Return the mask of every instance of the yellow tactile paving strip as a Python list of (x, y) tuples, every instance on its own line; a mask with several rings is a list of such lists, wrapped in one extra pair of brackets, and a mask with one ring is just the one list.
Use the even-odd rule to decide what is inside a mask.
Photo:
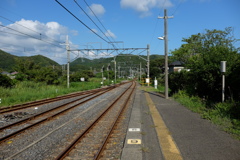
[(180, 152), (169, 131), (162, 118), (152, 100), (147, 92), (145, 92), (145, 94), (148, 104), (152, 117), (154, 123), (158, 138), (164, 158), (166, 159), (164, 160), (181, 160), (183, 159)]

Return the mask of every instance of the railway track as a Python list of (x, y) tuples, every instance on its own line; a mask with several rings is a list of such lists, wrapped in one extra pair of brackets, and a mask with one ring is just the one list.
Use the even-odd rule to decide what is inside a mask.
[[(101, 113), (99, 117), (88, 126), (87, 129), (77, 136), (76, 137), (74, 141), (55, 159), (57, 160), (61, 160), (65, 158), (68, 159), (92, 159), (96, 160), (101, 158), (104, 156), (110, 156), (112, 155), (107, 155), (104, 151), (110, 140), (112, 134), (113, 134), (114, 130), (117, 126), (117, 122), (120, 121), (121, 115), (123, 114), (124, 110), (128, 103), (130, 98), (132, 95), (135, 88), (135, 83), (133, 83), (126, 91), (113, 102), (111, 104), (105, 111)], [(83, 151), (82, 148), (86, 148)], [(106, 148), (109, 149), (110, 147)]]
[[(85, 93), (84, 95), (86, 96), (83, 96), (74, 100), (62, 105), (52, 108), (40, 113), (34, 115), (29, 117), (2, 127), (1, 126), (0, 131), (3, 131), (11, 128), (18, 125), (28, 122), (29, 125), (20, 126), (21, 129), (14, 129), (15, 131), (0, 138), (0, 143), (1, 143), (23, 132), (44, 122), (62, 114), (65, 112), (91, 100), (111, 90), (113, 88), (111, 87), (110, 87), (104, 90), (93, 91), (95, 92), (89, 92), (89, 94)], [(76, 102), (79, 102), (75, 104), (70, 106), (69, 105)]]
[[(15, 105), (7, 107), (4, 107), (0, 108), (0, 114), (6, 113), (19, 110), (31, 107), (34, 107), (49, 103), (50, 103), (61, 100), (70, 98), (93, 93), (98, 93), (96, 92), (102, 91), (108, 88), (113, 88), (119, 86), (119, 85), (115, 85), (117, 86), (111, 86), (106, 88), (102, 88), (86, 91), (74, 93), (61, 96), (56, 97), (54, 98), (44, 99), (36, 101), (26, 103), (22, 104)], [(125, 84), (123, 83), (121, 84), (120, 85)]]
[[(95, 118), (99, 116), (99, 112), (105, 114), (105, 122), (106, 122), (115, 117), (121, 117), (120, 109), (123, 113), (125, 110), (120, 108), (124, 108), (122, 104), (126, 106), (127, 102), (122, 103), (123, 99), (131, 98), (130, 93), (134, 90), (130, 87), (132, 91), (124, 90), (129, 84), (122, 84), (122, 86), (106, 88), (97, 91), (85, 93), (77, 96), (71, 101), (57, 107), (54, 107), (45, 111), (43, 115), (39, 113), (32, 116), (4, 126), (0, 128), (1, 131), (0, 148), (2, 148), (0, 158), (7, 159), (32, 159), (34, 156), (34, 159), (56, 159), (60, 152), (73, 141), (79, 133), (83, 133), (86, 128), (96, 120)], [(123, 137), (120, 142), (113, 141), (118, 145), (124, 141), (124, 132), (121, 133), (122, 127), (117, 130), (114, 126), (121, 126), (112, 124), (118, 124), (120, 120), (115, 120), (115, 122), (110, 123), (114, 131), (110, 131), (107, 135), (99, 129), (103, 129), (109, 131), (109, 127), (107, 129), (101, 125), (94, 131), (103, 135), (105, 144), (99, 152), (99, 155), (104, 155), (103, 152), (108, 144), (109, 138), (105, 137), (111, 137), (110, 141), (115, 138)], [(109, 100), (117, 109), (106, 109), (106, 106), (109, 106)], [(34, 151), (35, 146), (41, 146), (36, 149)], [(120, 89), (121, 94), (118, 93)], [(100, 121), (104, 123), (104, 120)], [(76, 151), (72, 151), (71, 154)], [(95, 154), (95, 151), (91, 152)], [(100, 120), (101, 118), (96, 118)]]

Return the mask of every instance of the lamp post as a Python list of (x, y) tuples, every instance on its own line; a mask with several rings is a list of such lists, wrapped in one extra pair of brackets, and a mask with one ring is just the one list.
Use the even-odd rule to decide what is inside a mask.
[(158, 37), (159, 40), (164, 40), (165, 44), (165, 99), (168, 99), (168, 57), (167, 44), (165, 36), (161, 37)]
[(222, 102), (224, 102), (225, 98), (225, 79), (226, 65), (226, 61), (221, 61), (221, 69), (220, 69), (222, 73)]
[(167, 16), (167, 11), (168, 10), (164, 9), (164, 17), (159, 17), (157, 18), (164, 19), (164, 37), (158, 37), (158, 39), (163, 40), (164, 40), (165, 56), (165, 99), (168, 99), (168, 20), (167, 22), (168, 18), (173, 18), (173, 16)]

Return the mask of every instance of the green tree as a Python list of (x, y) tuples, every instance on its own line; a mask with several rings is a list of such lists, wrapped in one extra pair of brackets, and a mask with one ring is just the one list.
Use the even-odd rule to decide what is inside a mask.
[[(189, 38), (182, 39), (187, 44), (182, 45), (178, 50), (172, 51), (173, 59), (181, 60), (185, 62), (186, 66), (191, 71), (185, 76), (188, 76), (189, 84), (185, 87), (190, 95), (196, 95), (209, 100), (214, 101), (221, 101), (221, 89), (222, 81), (221, 83), (220, 61), (227, 61), (227, 66), (226, 79), (231, 76), (234, 77), (233, 71), (237, 73), (239, 69), (235, 67), (239, 58), (238, 49), (234, 48), (233, 44), (236, 40), (232, 36), (232, 28), (227, 28), (224, 30), (206, 30), (205, 33), (193, 35)], [(231, 88), (235, 88), (229, 82), (233, 80), (231, 80), (225, 85)], [(230, 97), (230, 92), (226, 90), (226, 97)], [(170, 82), (170, 88), (176, 88), (176, 86), (173, 86)]]
[(163, 70), (164, 62), (166, 60), (162, 59), (154, 59), (156, 60), (152, 60), (150, 63), (150, 76), (153, 80), (156, 76), (157, 78), (160, 77), (160, 75), (164, 73), (164, 68)]
[(14, 84), (13, 80), (8, 77), (8, 76), (0, 74), (0, 86), (5, 88), (12, 87)]

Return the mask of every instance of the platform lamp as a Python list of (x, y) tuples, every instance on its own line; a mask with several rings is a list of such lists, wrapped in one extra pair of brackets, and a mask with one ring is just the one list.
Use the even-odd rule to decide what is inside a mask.
[(221, 61), (221, 68), (220, 68), (222, 75), (222, 102), (224, 102), (225, 97), (224, 93), (225, 95), (225, 78), (226, 66), (226, 62), (228, 61)]

